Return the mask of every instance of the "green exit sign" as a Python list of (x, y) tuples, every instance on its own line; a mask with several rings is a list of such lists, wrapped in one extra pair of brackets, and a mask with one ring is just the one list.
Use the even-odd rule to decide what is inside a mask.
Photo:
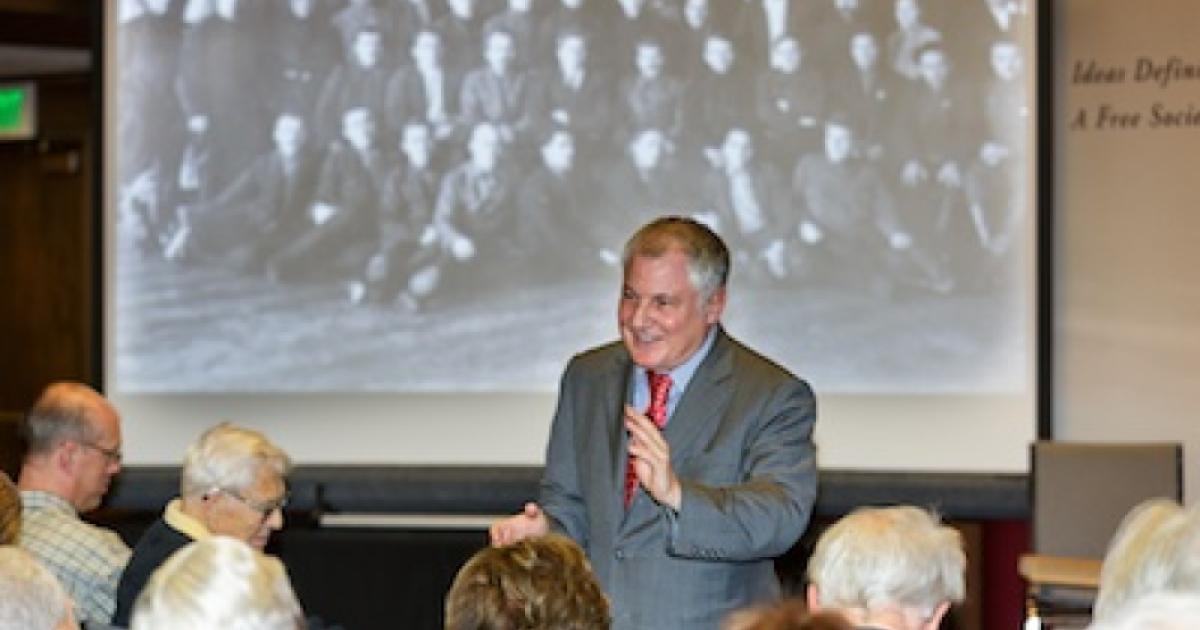
[(28, 83), (19, 84), (0, 84), (0, 139), (25, 139), (33, 137), (35, 133), (35, 115), (36, 99), (33, 85)]

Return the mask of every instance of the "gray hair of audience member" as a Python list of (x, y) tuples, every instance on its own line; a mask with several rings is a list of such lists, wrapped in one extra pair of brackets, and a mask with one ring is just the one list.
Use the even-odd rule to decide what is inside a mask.
[(6, 545), (15, 544), (19, 536), (21, 522), (22, 508), (19, 492), (6, 472), (0, 471), (0, 545)]
[(1088, 630), (1193, 630), (1200, 627), (1200, 594), (1193, 592), (1163, 592), (1148, 595), (1133, 601), (1111, 618), (1095, 622)]
[(965, 590), (965, 556), (960, 533), (941, 523), (936, 515), (910, 505), (883, 508), (859, 508), (837, 522), (822, 534), (808, 565), (808, 578), (817, 589), (822, 608), (849, 608), (872, 611), (895, 607), (912, 610), (924, 617), (932, 616), (941, 604), (962, 602)]
[(688, 257), (688, 274), (693, 287), (698, 290), (703, 300), (711, 299), (719, 290), (725, 288), (730, 270), (730, 257), (727, 247), (720, 237), (704, 224), (691, 218), (679, 216), (663, 216), (641, 227), (626, 243), (622, 256), (623, 268), (628, 269), (633, 258), (640, 256), (657, 258), (677, 249)]
[(272, 469), (282, 477), (290, 471), (292, 464), (287, 454), (257, 431), (236, 426), (229, 423), (221, 423), (205, 431), (196, 442), (189, 447), (185, 456), (181, 476), (181, 496), (200, 496), (218, 489), (234, 491), (244, 490), (253, 484), (263, 466)]
[(154, 572), (136, 601), (130, 630), (294, 630), (306, 628), (304, 616), (283, 566), (278, 559), (262, 554), (240, 540), (223, 536), (216, 536), (188, 544), (176, 552)]
[(55, 577), (35, 559), (24, 550), (14, 546), (0, 546), (0, 630), (53, 630), (63, 628), (77, 628), (71, 610), (73, 604)]
[(116, 412), (103, 397), (87, 385), (71, 382), (59, 382), (48, 385), (23, 420), (20, 429), (30, 455), (47, 454), (64, 441), (95, 442), (100, 436), (92, 421), (92, 414), (103, 411)]
[(1110, 544), (1102, 568), (1099, 588), (1093, 619), (1102, 620), (1118, 612), (1127, 604), (1143, 596), (1158, 592), (1180, 591), (1200, 594), (1200, 511), (1194, 508), (1186, 510), (1173, 500), (1160, 498), (1146, 501), (1136, 506), (1123, 520)]

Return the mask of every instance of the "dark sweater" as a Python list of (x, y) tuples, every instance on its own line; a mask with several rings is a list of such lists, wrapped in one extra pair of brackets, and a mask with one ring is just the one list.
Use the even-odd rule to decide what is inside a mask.
[(190, 543), (193, 539), (168, 525), (161, 517), (148, 528), (134, 547), (131, 558), (122, 575), (117, 589), (117, 606), (111, 624), (121, 628), (129, 628), (133, 606), (139, 594), (153, 573), (171, 554)]

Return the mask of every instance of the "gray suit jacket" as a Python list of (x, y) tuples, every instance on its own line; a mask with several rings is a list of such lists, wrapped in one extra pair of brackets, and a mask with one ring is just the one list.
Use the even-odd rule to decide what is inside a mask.
[(633, 365), (621, 342), (586, 351), (572, 360), (563, 376), (539, 501), (555, 527), (582, 544), (613, 605), (614, 629), (715, 628), (728, 612), (779, 593), (772, 560), (792, 546), (807, 525), (816, 491), (815, 451), (811, 438), (815, 417), (815, 399), (806, 383), (718, 331), (711, 350), (694, 375), (664, 431), (671, 448), (672, 465), (683, 486), (680, 512), (658, 505), (640, 489), (627, 512), (621, 502), (628, 438), (621, 422)]

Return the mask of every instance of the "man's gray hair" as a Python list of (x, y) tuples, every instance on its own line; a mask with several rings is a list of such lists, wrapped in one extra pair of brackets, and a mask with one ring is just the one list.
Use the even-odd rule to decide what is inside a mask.
[(49, 385), (23, 419), (20, 429), (30, 454), (47, 454), (64, 441), (95, 442), (100, 438), (99, 432), (93, 423), (93, 414), (102, 409), (110, 409), (109, 405), (97, 392), (87, 385), (71, 382), (59, 382)]
[(1193, 592), (1162, 592), (1148, 595), (1135, 600), (1112, 617), (1095, 623), (1088, 630), (1193, 630), (1200, 627), (1200, 594)]
[(820, 538), (808, 566), (808, 580), (817, 587), (822, 607), (859, 609), (873, 611), (891, 607), (906, 608), (929, 618), (941, 604), (962, 602), (965, 591), (965, 555), (960, 534), (926, 510), (910, 506), (859, 508), (827, 529)]
[(623, 268), (627, 270), (633, 258), (640, 256), (658, 258), (672, 251), (680, 251), (688, 257), (688, 276), (694, 288), (698, 290), (705, 301), (712, 298), (718, 290), (725, 287), (730, 270), (730, 257), (727, 247), (720, 237), (704, 224), (691, 218), (679, 216), (665, 216), (654, 220), (638, 230), (626, 243), (622, 256)]
[(235, 630), (297, 630), (305, 627), (303, 614), (283, 565), (278, 559), (262, 554), (242, 541), (224, 536), (216, 536), (186, 545), (170, 557), (155, 571), (135, 602), (130, 630), (210, 630), (217, 627)]
[(71, 601), (55, 577), (26, 551), (14, 546), (0, 546), (0, 630), (52, 630), (64, 623), (71, 607)]
[(185, 456), (181, 477), (181, 496), (200, 496), (217, 489), (236, 491), (245, 490), (254, 483), (259, 472), (264, 466), (284, 477), (290, 470), (292, 465), (288, 455), (259, 432), (227, 423), (223, 423), (206, 430), (196, 442), (189, 447)]
[(1184, 591), (1200, 593), (1200, 510), (1194, 508), (1186, 509), (1171, 499), (1152, 499), (1135, 506), (1123, 520), (1110, 544), (1102, 567), (1100, 584), (1094, 611), (1094, 620), (1104, 620), (1119, 612), (1129, 603), (1152, 593), (1171, 591)]

